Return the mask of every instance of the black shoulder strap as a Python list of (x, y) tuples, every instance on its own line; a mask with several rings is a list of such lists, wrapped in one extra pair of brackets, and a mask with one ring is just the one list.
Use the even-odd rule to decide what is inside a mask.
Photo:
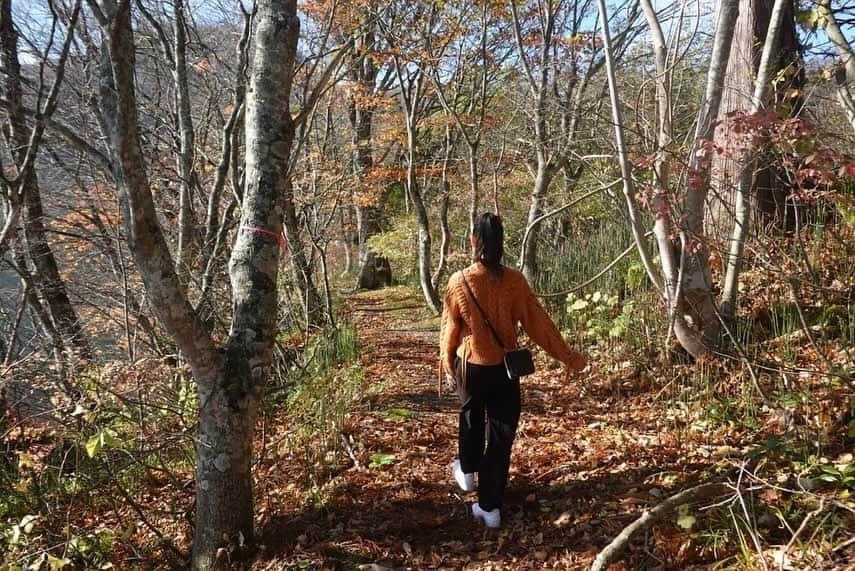
[(461, 274), (465, 288), (474, 302), (481, 314), (486, 324), (492, 333), (495, 339), (504, 352), (507, 353), (507, 350), (483, 309), (477, 300), (469, 285), (463, 270), (461, 270)]

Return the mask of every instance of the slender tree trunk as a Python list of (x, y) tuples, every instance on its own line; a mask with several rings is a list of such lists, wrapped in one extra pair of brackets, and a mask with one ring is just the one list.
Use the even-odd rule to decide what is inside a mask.
[[(59, 370), (64, 373), (65, 367), (62, 352), (62, 343), (61, 334), (56, 328), (50, 315), (35, 291), (35, 281), (27, 266), (25, 251), (21, 239), (15, 239), (10, 248), (13, 267), (21, 279), (26, 296), (26, 302), (31, 309), (32, 322), (41, 328), (43, 338), (48, 341), (43, 345), (52, 356)], [(65, 381), (65, 374), (60, 374), (60, 381), (68, 394), (71, 394), (71, 388)]]
[(300, 235), (300, 224), (296, 211), (293, 198), (293, 187), (289, 177), (284, 183), (284, 188), (282, 204), (284, 213), (284, 232), (291, 261), (291, 266), (294, 283), (299, 294), (307, 325), (312, 327), (321, 326), (323, 322), (323, 312), (321, 298), (313, 280), (313, 273), (311, 264), (306, 255)]
[[(0, 345), (0, 353), (4, 355), (2, 363), (2, 367), (8, 367), (11, 363), (16, 354), (17, 349), (16, 344), (25, 312), (28, 304), (29, 291), (29, 287), (26, 281), (21, 280), (21, 295), (19, 305), (12, 323), (8, 336), (8, 345), (4, 346)], [(3, 396), (2, 389), (0, 389), (0, 419), (5, 412), (5, 404), (2, 400)], [(3, 342), (0, 338), (0, 344)]]
[(37, 177), (34, 172), (30, 179), (31, 184), (25, 192), (24, 203), (24, 228), (29, 257), (35, 270), (34, 275), (38, 277), (38, 287), (47, 309), (61, 337), (63, 346), (66, 351), (87, 358), (92, 356), (78, 317), (69, 297), (55, 257), (46, 237), (44, 222), (45, 217), (43, 209)]
[(598, 3), (604, 47), (604, 51), (613, 119), (615, 130), (615, 139), (623, 186), (623, 191), (627, 204), (631, 228), (642, 262), (651, 282), (655, 284), (660, 292), (664, 289), (662, 280), (652, 261), (645, 235), (636, 205), (634, 184), (632, 178), (627, 149), (624, 139), (622, 124), (621, 109), (617, 94), (616, 75), (613, 59), (613, 53), (605, 0), (599, 0)]
[[(238, 159), (239, 138), (243, 136), (243, 120), (245, 112), (246, 82), (246, 75), (248, 64), (248, 49), (252, 20), (252, 13), (243, 10), (244, 21), (242, 34), (235, 48), (235, 56), (237, 60), (232, 110), (222, 132), (222, 149), (207, 202), (204, 235), (201, 246), (201, 292), (197, 307), (210, 315), (213, 310), (209, 307), (208, 298), (226, 228), (230, 225), (239, 190), (235, 184), (232, 201), (221, 221), (220, 211), (222, 195), (231, 170), (232, 182), (238, 178), (236, 174)], [(210, 320), (208, 315), (204, 315), (206, 322)]]
[(440, 257), (435, 271), (430, 282), (436, 290), (447, 266), (447, 259), (452, 237), (448, 220), (449, 201), (451, 186), (448, 176), (448, 170), (453, 144), (450, 127), (447, 125), (444, 140), (445, 152), (443, 157), (440, 186), (441, 190), (439, 217), (441, 234)]
[(543, 213), (546, 202), (546, 197), (553, 174), (547, 163), (545, 158), (538, 157), (537, 171), (527, 219), (527, 229), (529, 229), (529, 237), (521, 254), (521, 270), (527, 279), (533, 284), (538, 272), (537, 255), (538, 244), (540, 232), (538, 220)]
[(192, 210), (192, 185), (195, 174), (194, 169), (195, 135), (191, 112), (191, 104), (187, 71), (186, 50), (187, 39), (186, 34), (185, 5), (183, 0), (173, 0), (174, 18), (174, 54), (173, 71), (176, 89), (176, 103), (180, 142), (177, 159), (179, 179), (179, 197), (178, 242), (176, 256), (176, 268), (179, 280), (185, 288), (189, 283), (192, 270), (193, 256), (193, 240), (195, 233), (195, 222)]
[[(708, 156), (721, 101), (723, 81), (729, 58), (734, 26), (738, 13), (738, 0), (722, 0), (719, 6), (713, 49), (704, 98), (699, 114), (694, 143), (690, 156), (688, 187), (683, 202), (684, 216), (680, 223), (681, 233), (679, 260), (666, 230), (671, 224), (667, 198), (669, 173), (670, 116), (671, 110), (666, 49), (664, 37), (652, 4), (647, 0), (643, 0), (642, 6), (652, 32), (657, 70), (657, 102), (659, 118), (658, 153), (656, 164), (656, 219), (654, 229), (662, 260), (663, 280), (646, 261), (648, 276), (668, 302), (675, 335), (682, 346), (694, 357), (708, 351), (718, 342), (717, 311), (713, 300), (708, 246), (704, 232), (704, 206), (710, 183), (710, 165)], [(621, 134), (622, 130), (609, 45), (605, 1), (599, 0), (599, 10), (602, 17), (607, 71), (626, 198), (632, 220), (636, 206), (631, 188), (632, 184)], [(635, 221), (633, 227), (639, 249), (645, 259), (645, 245), (639, 238)]]
[(440, 257), (435, 271), (431, 280), (432, 285), (435, 289), (439, 287), (439, 283), (447, 268), (448, 262), (448, 255), (452, 238), (448, 219), (449, 201), (450, 185), (447, 180), (442, 180), (443, 194), (440, 200), (439, 219), (442, 238), (440, 248)]
[(641, 0), (642, 8), (652, 33), (654, 56), (656, 64), (656, 97), (659, 128), (658, 132), (656, 158), (654, 166), (654, 194), (652, 203), (654, 212), (654, 231), (659, 251), (663, 277), (665, 298), (669, 308), (669, 315), (673, 315), (677, 286), (679, 260), (675, 253), (679, 246), (671, 238), (672, 213), (671, 206), (670, 172), (672, 133), (672, 126), (671, 122), (672, 110), (670, 86), (671, 82), (671, 71), (668, 65), (668, 51), (666, 41), (651, 0)]
[(480, 199), (479, 182), (478, 155), (478, 145), (477, 141), (467, 142), (468, 152), (470, 183), (470, 233), (474, 233), (475, 224), (479, 215), (479, 203)]
[(558, 5), (550, 1), (543, 4), (540, 33), (539, 68), (536, 75), (528, 60), (516, 3), (512, 2), (513, 29), (518, 52), (534, 103), (533, 119), (534, 145), (537, 162), (537, 168), (527, 221), (526, 232), (529, 236), (520, 254), (520, 269), (528, 280), (533, 283), (538, 272), (537, 261), (537, 251), (539, 239), (539, 229), (537, 225), (545, 209), (547, 192), (554, 175), (554, 168), (549, 158), (550, 135), (546, 118), (546, 99), (548, 95), (549, 76), (551, 65), (552, 41), (555, 28), (555, 11)]
[(344, 274), (349, 274), (353, 269), (353, 262), (352, 247), (354, 240), (351, 225), (352, 209), (346, 206), (341, 209), (339, 222), (342, 247), (345, 258)]
[(840, 103), (852, 128), (855, 129), (855, 98), (852, 91), (855, 87), (855, 53), (846, 37), (842, 31), (831, 8), (831, 0), (819, 0), (820, 14), (825, 22), (825, 29), (828, 36), (834, 45), (842, 61), (842, 69), (838, 69), (835, 74), (835, 79), (837, 86), (837, 95)]
[[(44, 309), (57, 333), (62, 347), (67, 353), (90, 357), (90, 349), (83, 333), (78, 317), (70, 300), (55, 257), (47, 239), (44, 222), (45, 216), (38, 179), (34, 166), (36, 154), (44, 127), (44, 119), (40, 117), (34, 129), (29, 129), (24, 116), (21, 71), (18, 55), (17, 36), (11, 14), (11, 0), (1, 0), (0, 5), (0, 67), (4, 69), (3, 93), (8, 102), (8, 128), (6, 134), (18, 172), (18, 178), (12, 186), (11, 202), (13, 210), (7, 223), (15, 223), (14, 211), (22, 206), (24, 234), (29, 259), (33, 267), (34, 285), (44, 302)], [(43, 115), (49, 117), (56, 103), (57, 90), (62, 79), (72, 33), (70, 29), (62, 53), (56, 78), (43, 110)], [(71, 27), (75, 26), (79, 5), (74, 12)]]
[(668, 53), (665, 38), (653, 6), (650, 0), (641, 0), (642, 8), (652, 33), (654, 54), (656, 65), (656, 91), (659, 125), (657, 156), (654, 168), (655, 185), (653, 203), (655, 220), (654, 231), (659, 251), (663, 278), (663, 291), (669, 314), (669, 335), (672, 328), (681, 345), (694, 356), (707, 350), (687, 319), (685, 309), (681, 307), (683, 297), (680, 288), (681, 256), (679, 242), (675, 243), (671, 238), (672, 217), (670, 179), (670, 147), (672, 140), (671, 71), (668, 65)]
[(415, 127), (411, 125), (408, 118), (408, 154), (407, 191), (414, 208), (418, 223), (418, 244), (419, 278), (424, 297), (431, 311), (438, 314), (441, 309), (441, 303), (438, 294), (431, 281), (431, 241), (429, 219), (416, 178), (415, 165)]
[(366, 33), (358, 38), (360, 49), (355, 50), (351, 70), (351, 78), (355, 83), (355, 92), (348, 102), (353, 145), (352, 164), (360, 195), (356, 203), (359, 266), (356, 287), (362, 289), (376, 289), (380, 287), (391, 285), (391, 268), (388, 260), (370, 249), (366, 243), (371, 237), (381, 232), (382, 215), (386, 192), (380, 191), (377, 195), (366, 188), (366, 177), (374, 166), (372, 135), (373, 119), (374, 115), (371, 102), (364, 99), (371, 97), (376, 87), (377, 67), (371, 55), (363, 50), (372, 49), (374, 34)]

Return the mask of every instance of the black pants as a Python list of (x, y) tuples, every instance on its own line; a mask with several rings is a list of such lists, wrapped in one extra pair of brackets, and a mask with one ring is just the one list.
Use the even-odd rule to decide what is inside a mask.
[[(459, 422), (459, 458), (463, 473), (479, 473), (478, 497), (481, 508), (487, 511), (501, 507), (503, 494), (507, 483), (510, 464), (511, 451), (521, 411), (521, 404), (519, 380), (508, 380), (504, 365), (486, 366), (466, 363), (466, 386), (458, 382), (458, 394), (461, 404)], [(458, 380), (461, 378), (461, 360), (456, 358), (455, 365)], [(485, 413), (486, 417), (486, 450), (485, 445)]]

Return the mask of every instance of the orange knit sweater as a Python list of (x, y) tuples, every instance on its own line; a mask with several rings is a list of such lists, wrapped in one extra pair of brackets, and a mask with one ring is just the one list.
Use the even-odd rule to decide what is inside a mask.
[[(567, 345), (553, 321), (537, 299), (521, 272), (505, 267), (500, 275), (496, 275), (479, 263), (475, 263), (464, 270), (470, 288), (508, 350), (517, 348), (517, 324), (521, 323), (528, 336), (549, 354), (569, 367), (575, 368), (578, 363), (584, 363), (584, 358)], [(504, 354), (465, 287), (459, 271), (450, 278), (445, 290), (440, 339), (440, 365), (448, 374), (453, 374), (454, 354), (464, 361), (481, 365), (496, 365), (502, 363)]]

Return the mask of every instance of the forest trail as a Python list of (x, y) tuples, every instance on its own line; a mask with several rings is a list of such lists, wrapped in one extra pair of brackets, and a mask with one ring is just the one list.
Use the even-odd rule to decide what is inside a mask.
[[(647, 506), (687, 485), (687, 473), (701, 473), (693, 454), (680, 454), (680, 445), (671, 432), (659, 431), (650, 405), (660, 386), (641, 390), (637, 379), (606, 381), (603, 373), (594, 371), (584, 392), (579, 383), (564, 384), (561, 369), (541, 353), (536, 360), (538, 371), (523, 381), (523, 411), (516, 441), (500, 531), (486, 530), (472, 520), (468, 510), (477, 495), (460, 493), (450, 476), (450, 466), (456, 455), (456, 397), (446, 391), (441, 399), (437, 393), (438, 320), (426, 321), (418, 314), (419, 300), (405, 297), (396, 289), (389, 293), (359, 294), (348, 299), (348, 310), (358, 330), (366, 387), (375, 387), (350, 414), (345, 432), (350, 443), (351, 464), (320, 488), (316, 503), (297, 502), (293, 482), (275, 493), (268, 492), (276, 484), (264, 483), (261, 542), (265, 547), (252, 568), (261, 569), (303, 568), (320, 569), (493, 569), (586, 568), (600, 549)], [(685, 567), (693, 557), (680, 551), (689, 536), (666, 521), (631, 547), (626, 556), (636, 565), (653, 570), (663, 561)], [(387, 464), (369, 467), (373, 455), (395, 455), (375, 458)], [(288, 476), (280, 474), (283, 486)]]

